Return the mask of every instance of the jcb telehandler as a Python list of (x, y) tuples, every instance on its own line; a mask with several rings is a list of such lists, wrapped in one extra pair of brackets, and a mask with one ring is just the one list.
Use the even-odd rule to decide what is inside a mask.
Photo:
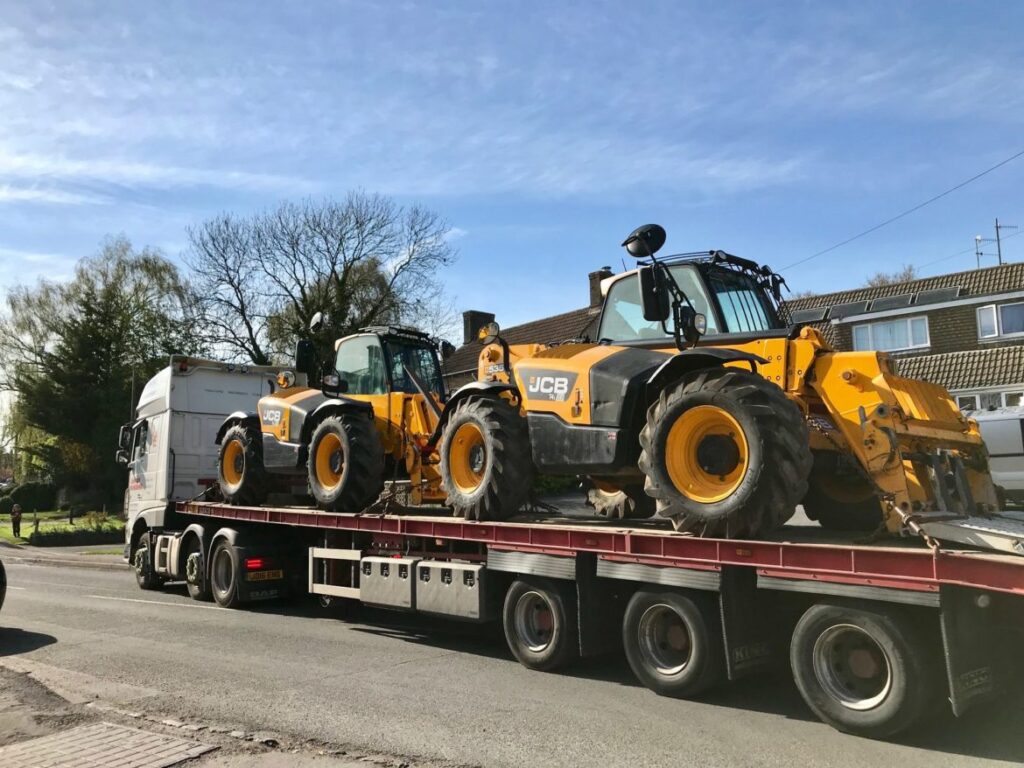
[(622, 245), (642, 262), (639, 269), (605, 279), (605, 299), (596, 342), (575, 340), (556, 345), (507, 345), (493, 323), (481, 331), (478, 391), (445, 410), (439, 422), (441, 475), (448, 502), (458, 514), (484, 519), (506, 518), (525, 502), (533, 472), (584, 475), (591, 485), (590, 499), (600, 513), (615, 517), (644, 515), (651, 506), (681, 529), (704, 535), (754, 537), (784, 523), (802, 502), (808, 515), (832, 529), (914, 529), (922, 521), (986, 514), (996, 510), (995, 490), (988, 469), (986, 451), (976, 425), (963, 417), (943, 387), (895, 376), (886, 353), (835, 353), (814, 328), (790, 325), (781, 296), (782, 278), (764, 266), (718, 251), (657, 259), (666, 231), (649, 224), (634, 231)]
[[(335, 358), (315, 389), (302, 380), (321, 376), (309, 341), (299, 341), (295, 369), (278, 374), (276, 391), (258, 401), (255, 412), (233, 412), (219, 428), (219, 487), (226, 501), (233, 504), (259, 505), (272, 489), (304, 495), (306, 488), (321, 509), (337, 511), (360, 511), (377, 499), (387, 478), (409, 480), (409, 503), (443, 502), (436, 454), (422, 449), (437, 426), (446, 395), (436, 344), (427, 335), (406, 327), (371, 327), (335, 342)], [(317, 331), (322, 318), (318, 312), (310, 331)]]

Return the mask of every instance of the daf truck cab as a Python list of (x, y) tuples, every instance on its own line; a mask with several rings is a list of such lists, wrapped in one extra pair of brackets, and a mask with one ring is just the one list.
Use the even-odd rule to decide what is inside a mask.
[(148, 531), (158, 532), (171, 523), (175, 502), (195, 499), (217, 483), (217, 448), (215, 441), (217, 430), (227, 415), (239, 410), (251, 409), (254, 402), (273, 391), (280, 367), (231, 364), (173, 354), (168, 365), (145, 383), (136, 408), (135, 420), (121, 427), (117, 460), (127, 466), (129, 474), (124, 506), (126, 525), (125, 556), (130, 558), (141, 535)]

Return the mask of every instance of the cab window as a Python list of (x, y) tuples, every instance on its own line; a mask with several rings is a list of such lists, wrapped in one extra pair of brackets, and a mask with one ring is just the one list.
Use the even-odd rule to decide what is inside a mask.
[(712, 272), (707, 281), (718, 302), (727, 332), (736, 333), (763, 331), (774, 327), (762, 292), (750, 278), (742, 274), (722, 270)]
[[(666, 335), (661, 323), (648, 321), (643, 318), (637, 275), (631, 275), (616, 282), (611, 286), (606, 301), (598, 337), (614, 342), (631, 341), (646, 339), (665, 339)], [(706, 315), (707, 320), (707, 334), (719, 333), (714, 314), (710, 308), (706, 292), (696, 271), (692, 266), (679, 265), (671, 267), (672, 274), (680, 288), (692, 303), (696, 312)], [(671, 330), (671, 320), (667, 324)]]
[(149, 437), (148, 422), (144, 420), (135, 425), (133, 432), (132, 448), (131, 455), (131, 461), (135, 462), (142, 458), (146, 455), (148, 449)]
[(348, 394), (371, 395), (385, 394), (387, 390), (383, 350), (376, 336), (368, 335), (349, 338), (339, 346), (336, 358), (336, 369), (341, 379), (348, 383)]
[(433, 348), (420, 344), (411, 344), (389, 339), (387, 343), (390, 359), (392, 384), (395, 391), (410, 394), (417, 394), (418, 390), (406, 371), (407, 368), (423, 383), (427, 391), (443, 396), (444, 392), (440, 369)]

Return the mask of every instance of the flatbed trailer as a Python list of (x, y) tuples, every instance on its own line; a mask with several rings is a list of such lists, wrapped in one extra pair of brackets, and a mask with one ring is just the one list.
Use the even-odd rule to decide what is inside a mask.
[(788, 658), (798, 690), (815, 714), (838, 729), (871, 737), (889, 737), (947, 705), (957, 716), (1013, 684), (1024, 627), (1024, 557), (943, 547), (914, 537), (862, 543), (814, 528), (786, 527), (771, 540), (746, 541), (693, 537), (655, 520), (626, 521), (525, 515), (503, 522), (473, 522), (446, 516), (440, 509), (348, 514), (293, 507), (249, 507), (203, 502), (179, 502), (168, 515), (166, 529), (132, 530), (126, 547), (142, 588), (157, 588), (165, 580), (186, 580), (191, 596), (229, 607), (292, 595), (309, 595), (480, 622), (501, 620), (511, 652), (527, 667), (549, 672), (573, 661), (622, 649), (641, 683), (659, 694), (695, 698), (723, 680), (736, 680)]

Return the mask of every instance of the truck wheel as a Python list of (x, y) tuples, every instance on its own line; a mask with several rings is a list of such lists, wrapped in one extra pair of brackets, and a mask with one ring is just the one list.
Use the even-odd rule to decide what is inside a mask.
[(267, 484), (266, 471), (263, 465), (262, 446), (262, 436), (257, 427), (237, 424), (227, 430), (221, 442), (218, 460), (218, 477), (220, 490), (225, 501), (232, 505), (243, 505), (258, 506), (265, 501), (267, 494)]
[(724, 668), (723, 647), (716, 617), (710, 604), (705, 606), (680, 593), (640, 591), (634, 594), (627, 606), (623, 622), (623, 645), (630, 665), (640, 682), (660, 695), (682, 698), (693, 697), (709, 689), (721, 680)]
[(613, 519), (637, 519), (651, 517), (655, 511), (655, 501), (647, 495), (641, 486), (628, 486), (624, 488), (620, 488), (602, 481), (590, 479), (587, 494), (587, 504), (595, 509), (597, 515)]
[(212, 598), (203, 550), (202, 543), (197, 536), (190, 535), (185, 549), (185, 572), (187, 589), (191, 598), (198, 601), (208, 601)]
[(873, 531), (882, 524), (883, 516), (879, 502), (870, 485), (851, 467), (845, 467), (844, 463), (856, 460), (830, 451), (815, 451), (807, 493), (802, 502), (805, 512), (810, 519), (817, 520), (823, 528), (835, 531)]
[(446, 503), (452, 507), (456, 515), (472, 520), (503, 520), (515, 514), (528, 499), (533, 477), (533, 469), (527, 423), (518, 410), (505, 400), (493, 397), (477, 397), (460, 402), (445, 427), (440, 446), (442, 486), (447, 495)]
[(133, 558), (133, 566), (137, 583), (142, 590), (156, 590), (161, 588), (163, 579), (154, 572), (151, 556), (151, 544), (152, 538), (149, 532), (142, 534), (138, 542)]
[(324, 418), (313, 432), (308, 451), (307, 470), (309, 489), (319, 507), (329, 511), (341, 511), (358, 512), (376, 500), (383, 489), (383, 449), (373, 419), (363, 412), (341, 412)]
[(534, 577), (524, 577), (514, 582), (506, 595), (503, 611), (503, 624), (507, 642), (514, 655), (527, 668), (542, 671), (552, 671), (564, 666), (577, 657), (579, 653), (577, 631), (575, 593), (571, 583)]
[(238, 581), (239, 577), (239, 568), (235, 548), (227, 541), (221, 538), (213, 548), (210, 560), (210, 579), (212, 595), (215, 602), (223, 608), (236, 608), (241, 604)]
[(664, 390), (647, 412), (647, 422), (640, 434), (641, 452), (639, 466), (646, 476), (645, 491), (656, 500), (658, 514), (672, 520), (677, 530), (718, 537), (754, 537), (782, 526), (805, 495), (812, 462), (808, 434), (800, 409), (774, 384), (753, 373), (733, 368), (715, 368), (689, 372), (679, 383)]
[(821, 720), (841, 731), (872, 738), (886, 738), (906, 729), (924, 714), (935, 696), (936, 682), (942, 673), (928, 669), (930, 649), (904, 615), (837, 605), (819, 604), (808, 609), (798, 622), (793, 634), (790, 651), (792, 671), (797, 686), (806, 703)]

